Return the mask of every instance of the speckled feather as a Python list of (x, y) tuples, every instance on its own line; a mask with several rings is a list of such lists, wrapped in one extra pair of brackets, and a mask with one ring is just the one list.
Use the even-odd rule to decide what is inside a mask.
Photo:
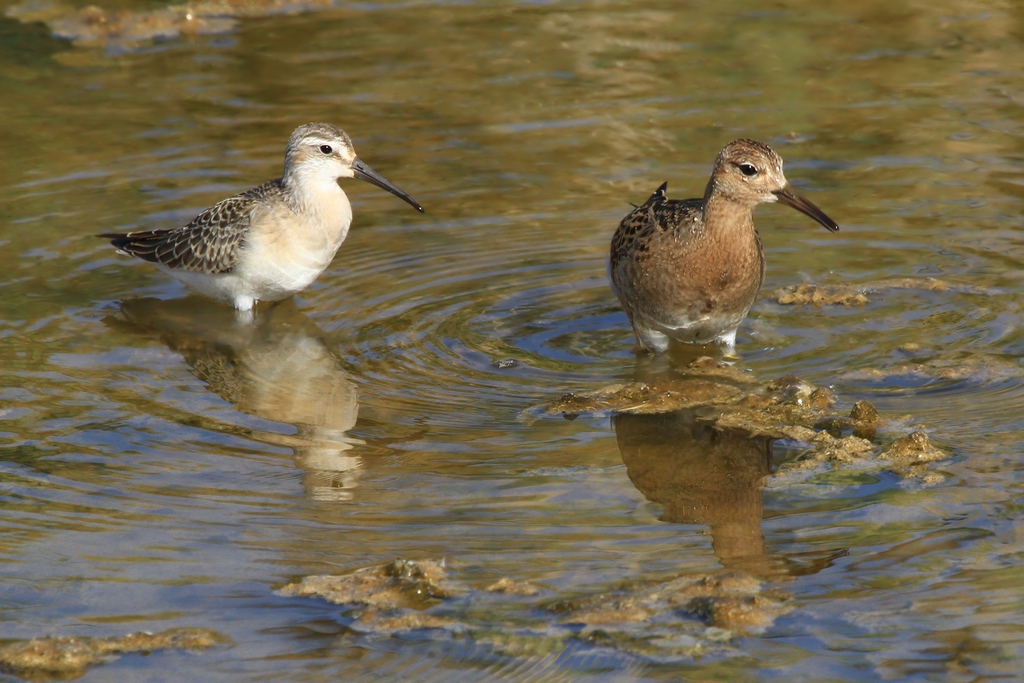
[(646, 201), (624, 217), (614, 235), (611, 250), (611, 265), (614, 270), (619, 262), (630, 251), (643, 252), (647, 250), (647, 242), (656, 231), (678, 233), (692, 233), (700, 228), (700, 219), (703, 201), (699, 199), (677, 200), (667, 200), (667, 182), (661, 185)]
[(765, 277), (765, 260), (762, 242), (753, 222), (753, 210), (759, 204), (779, 201), (806, 214), (831, 231), (838, 230), (838, 225), (805, 198), (792, 191), (784, 176), (782, 159), (765, 144), (741, 138), (725, 146), (718, 155), (702, 199), (668, 200), (665, 183), (642, 205), (634, 209), (620, 223), (612, 239), (609, 263), (612, 288), (628, 315), (641, 348), (664, 351), (672, 338), (683, 343), (716, 343), (732, 347), (738, 327), (754, 301)]
[[(643, 260), (643, 254), (649, 251), (652, 238), (658, 233), (663, 233), (664, 237), (681, 245), (688, 243), (704, 226), (702, 222), (704, 199), (667, 200), (667, 182), (661, 185), (646, 201), (624, 217), (613, 237), (610, 255), (611, 268), (613, 272), (622, 260), (628, 257)], [(760, 235), (754, 230), (758, 251), (763, 251)], [(764, 263), (762, 258), (760, 280), (764, 280)]]
[[(756, 282), (743, 286), (733, 279), (736, 275), (727, 270), (709, 269), (706, 261), (692, 261), (693, 253), (704, 248), (702, 232), (707, 229), (703, 219), (704, 199), (671, 200), (667, 198), (667, 183), (663, 183), (645, 202), (627, 215), (621, 222), (613, 237), (610, 253), (610, 270), (619, 290), (631, 293), (623, 303), (631, 319), (665, 319), (664, 313), (658, 311), (663, 303), (650, 288), (654, 288), (669, 300), (686, 303), (684, 307), (689, 317), (698, 318), (727, 302), (731, 305), (734, 298), (744, 299), (755, 294), (764, 280), (765, 266), (760, 235), (754, 230), (755, 253), (751, 255), (759, 271)], [(703, 272), (707, 278), (697, 275)]]
[(185, 226), (147, 231), (138, 231), (125, 234), (104, 234), (118, 250), (141, 259), (176, 269), (213, 274), (228, 273), (233, 269), (249, 228), (253, 209), (259, 202), (285, 196), (282, 179), (278, 178), (218, 203), (200, 214)]
[(330, 123), (314, 122), (295, 127), (285, 147), (282, 177), (215, 204), (184, 227), (104, 236), (122, 253), (151, 262), (199, 293), (230, 304), (249, 317), (259, 301), (279, 301), (304, 290), (329, 266), (348, 233), (352, 220), (352, 206), (337, 180), (355, 177), (388, 191), (422, 212), (423, 208), (416, 201), (357, 157), (348, 134)]

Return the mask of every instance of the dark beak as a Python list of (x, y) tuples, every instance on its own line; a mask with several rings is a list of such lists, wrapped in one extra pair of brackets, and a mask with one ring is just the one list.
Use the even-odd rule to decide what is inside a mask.
[(351, 166), (354, 177), (364, 180), (397, 196), (421, 212), (424, 212), (423, 207), (414, 200), (407, 194), (375, 171), (358, 158), (355, 158)]
[(830, 231), (835, 232), (839, 231), (839, 226), (821, 210), (811, 202), (794, 191), (788, 185), (781, 190), (774, 192), (780, 202), (793, 208), (811, 217)]

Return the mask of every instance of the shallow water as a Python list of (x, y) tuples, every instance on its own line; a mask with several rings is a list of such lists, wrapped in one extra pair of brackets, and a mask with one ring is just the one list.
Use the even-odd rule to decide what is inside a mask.
[[(132, 44), (72, 45), (43, 24), (0, 18), (4, 137), (0, 173), (0, 643), (48, 635), (108, 636), (187, 625), (215, 629), (235, 644), (205, 652), (135, 655), (89, 670), (87, 680), (675, 680), (1014, 680), (1024, 653), (1024, 451), (1021, 282), (1024, 131), (1020, 76), (1024, 9), (996, 0), (858, 4), (800, 1), (785, 3), (370, 3), (243, 19), (232, 29)], [(769, 257), (766, 286), (738, 337), (739, 364), (761, 379), (793, 374), (834, 389), (844, 407), (866, 398), (893, 422), (885, 440), (919, 428), (952, 457), (930, 468), (946, 477), (935, 485), (860, 470), (799, 479), (768, 474), (792, 453), (781, 443), (766, 454), (747, 443), (702, 451), (675, 418), (640, 416), (529, 419), (523, 412), (560, 396), (665, 371), (680, 359), (637, 360), (628, 324), (606, 282), (604, 259), (616, 221), (666, 179), (671, 197), (699, 195), (719, 147), (738, 136), (765, 140), (784, 156), (789, 180), (843, 226), (835, 236), (785, 206), (761, 207), (756, 217)], [(311, 119), (344, 126), (362, 158), (424, 205), (426, 216), (365, 183), (344, 182), (355, 209), (354, 228), (331, 268), (304, 295), (263, 312), (250, 327), (146, 265), (117, 255), (93, 233), (178, 225), (218, 199), (275, 176), (289, 131)], [(609, 647), (573, 634), (544, 605), (630, 585), (713, 572), (723, 567), (747, 571), (788, 593), (790, 610), (761, 632), (726, 638), (701, 656), (675, 649)], [(450, 607), (468, 631), (361, 632), (346, 608), (274, 592), (302, 575), (343, 573), (396, 559), (445, 559), (454, 579), (477, 589), (505, 576), (542, 587), (539, 598), (462, 599)], [(782, 306), (772, 291), (802, 282), (837, 285), (938, 277), (948, 288), (882, 288), (860, 306)]]

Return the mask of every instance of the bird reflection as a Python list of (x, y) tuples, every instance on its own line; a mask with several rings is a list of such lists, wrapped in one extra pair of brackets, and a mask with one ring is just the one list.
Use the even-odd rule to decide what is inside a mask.
[(362, 463), (360, 457), (347, 452), (362, 441), (345, 435), (356, 423), (359, 405), (356, 384), (330, 352), (322, 331), (288, 299), (260, 313), (252, 323), (237, 320), (232, 310), (195, 296), (175, 300), (137, 299), (121, 303), (124, 319), (116, 318), (110, 322), (155, 335), (171, 349), (181, 354), (193, 373), (213, 391), (241, 411), (263, 419), (295, 425), (296, 433), (291, 435), (257, 430), (259, 439), (293, 449), (296, 464), (306, 472), (303, 481), (308, 497), (318, 500), (350, 500)]
[(771, 463), (770, 443), (764, 438), (752, 438), (735, 430), (722, 432), (696, 421), (693, 411), (680, 411), (672, 413), (649, 415), (617, 414), (614, 424), (618, 445), (630, 480), (646, 498), (663, 506), (662, 521), (706, 525), (710, 529), (713, 550), (723, 566), (761, 574), (771, 562), (766, 555), (764, 538), (760, 526), (762, 515), (762, 493)]
[(742, 570), (759, 577), (778, 580), (791, 576), (816, 573), (830, 565), (835, 558), (845, 554), (845, 550), (777, 555), (768, 552), (761, 528), (763, 513), (763, 490), (772, 469), (772, 438), (752, 436), (742, 429), (721, 429), (700, 420), (701, 408), (655, 414), (617, 414), (613, 420), (618, 446), (629, 478), (642, 495), (663, 507), (662, 521), (706, 525), (712, 538), (712, 548), (720, 563), (727, 569)]

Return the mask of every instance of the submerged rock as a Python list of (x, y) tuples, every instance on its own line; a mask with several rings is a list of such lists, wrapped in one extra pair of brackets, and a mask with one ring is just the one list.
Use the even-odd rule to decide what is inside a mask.
[(941, 475), (927, 471), (925, 466), (929, 463), (948, 458), (945, 453), (931, 445), (926, 434), (916, 431), (894, 441), (888, 449), (879, 455), (879, 459), (892, 461), (891, 471), (903, 477), (917, 477), (928, 483), (942, 480)]
[[(938, 358), (919, 362), (907, 363), (888, 368), (875, 368), (850, 371), (839, 376), (842, 381), (853, 382), (906, 385), (911, 384), (922, 385), (939, 382), (969, 382), (973, 383), (996, 382), (1008, 379), (1019, 379), (1024, 373), (1024, 369), (1015, 361), (991, 354), (972, 354), (963, 358)], [(914, 353), (922, 353), (921, 347), (917, 347)]]
[(786, 606), (758, 595), (748, 595), (744, 596), (712, 596), (692, 598), (685, 607), (686, 612), (699, 617), (710, 625), (732, 631), (745, 632), (752, 630), (762, 630), (773, 623), (778, 616), (789, 610)]
[(869, 302), (867, 294), (899, 289), (930, 291), (951, 291), (974, 294), (985, 294), (984, 290), (966, 285), (953, 284), (934, 278), (893, 278), (852, 285), (831, 286), (804, 283), (789, 286), (776, 290), (773, 294), (773, 298), (777, 303), (785, 305), (811, 305), (815, 306), (834, 305), (852, 306), (865, 304)]
[[(787, 595), (764, 587), (760, 581), (742, 572), (726, 572), (718, 574), (681, 577), (661, 583), (649, 583), (612, 592), (571, 600), (562, 600), (549, 605), (547, 609), (560, 615), (560, 622), (582, 625), (590, 629), (599, 627), (606, 633), (614, 629), (630, 633), (635, 636), (645, 632), (647, 636), (667, 637), (670, 630), (700, 634), (701, 624), (726, 630), (734, 634), (758, 633), (772, 624), (777, 617), (790, 611)], [(638, 624), (645, 624), (640, 632), (633, 627)]]
[(850, 287), (827, 287), (802, 283), (795, 286), (789, 286), (775, 291), (773, 297), (776, 302), (785, 305), (842, 305), (847, 306), (868, 304), (869, 300), (860, 288)]
[[(881, 456), (876, 437), (889, 424), (868, 401), (860, 400), (846, 413), (835, 410), (836, 396), (828, 387), (818, 387), (793, 375), (762, 382), (726, 363), (702, 356), (681, 369), (639, 382), (618, 384), (594, 391), (565, 394), (549, 404), (524, 411), (522, 417), (528, 420), (557, 415), (573, 418), (580, 415), (655, 415), (679, 412), (694, 424), (708, 426), (723, 435), (744, 435), (748, 439), (786, 440), (798, 454), (779, 468), (793, 472), (853, 465), (886, 469), (903, 478), (915, 477), (930, 482), (941, 480), (939, 475), (925, 477), (925, 467), (905, 465), (905, 459)], [(944, 459), (947, 455), (929, 446), (927, 462)]]
[(530, 583), (522, 581), (516, 581), (505, 577), (490, 585), (485, 588), (486, 591), (494, 593), (502, 593), (507, 595), (526, 596), (533, 596), (540, 593), (541, 589)]
[(825, 432), (819, 432), (809, 441), (815, 448), (804, 453), (800, 458), (783, 464), (783, 469), (792, 470), (805, 470), (817, 468), (823, 465), (835, 466), (848, 465), (865, 461), (876, 453), (877, 449), (871, 441), (854, 436), (836, 438)]
[(229, 643), (227, 639), (212, 630), (196, 628), (175, 628), (156, 634), (145, 632), (129, 634), (122, 637), (99, 638), (89, 637), (44, 637), (0, 648), (0, 671), (6, 671), (33, 681), (64, 680), (81, 676), (90, 665), (111, 661), (121, 654), (169, 649), (198, 650)]
[(591, 413), (607, 413), (656, 414), (713, 404), (728, 405), (743, 397), (740, 389), (712, 381), (689, 379), (653, 384), (643, 383), (619, 384), (591, 392), (565, 394), (544, 409), (545, 414), (561, 414), (569, 416)]
[[(515, 657), (534, 657), (564, 651), (573, 641), (659, 661), (685, 659), (728, 647), (736, 635), (761, 632), (780, 615), (790, 611), (789, 596), (765, 587), (761, 581), (744, 572), (734, 571), (678, 577), (660, 581), (639, 581), (613, 589), (539, 604), (508, 623), (493, 620), (494, 611), (506, 611), (513, 600), (522, 607), (522, 599), (541, 592), (533, 584), (506, 577), (480, 590), (446, 575), (443, 562), (397, 560), (386, 565), (361, 569), (344, 576), (312, 576), (277, 591), (279, 595), (321, 598), (355, 608), (343, 614), (352, 635), (393, 635), (412, 630), (437, 630), (430, 637), (469, 639), (491, 651)], [(410, 602), (403, 597), (408, 582), (418, 587), (422, 581), (430, 582), (434, 596), (428, 603)]]
[(397, 615), (382, 614), (374, 610), (368, 610), (360, 615), (353, 626), (360, 631), (389, 634), (404, 631), (427, 629), (463, 630), (462, 625), (458, 620), (417, 612), (413, 612)]
[(446, 582), (445, 562), (441, 561), (414, 561), (397, 559), (386, 565), (361, 569), (346, 575), (316, 575), (306, 577), (299, 582), (286, 585), (277, 591), (280, 596), (319, 597), (335, 604), (360, 605), (380, 610), (391, 611), (401, 609), (423, 609), (445, 598), (453, 597), (455, 593)]

